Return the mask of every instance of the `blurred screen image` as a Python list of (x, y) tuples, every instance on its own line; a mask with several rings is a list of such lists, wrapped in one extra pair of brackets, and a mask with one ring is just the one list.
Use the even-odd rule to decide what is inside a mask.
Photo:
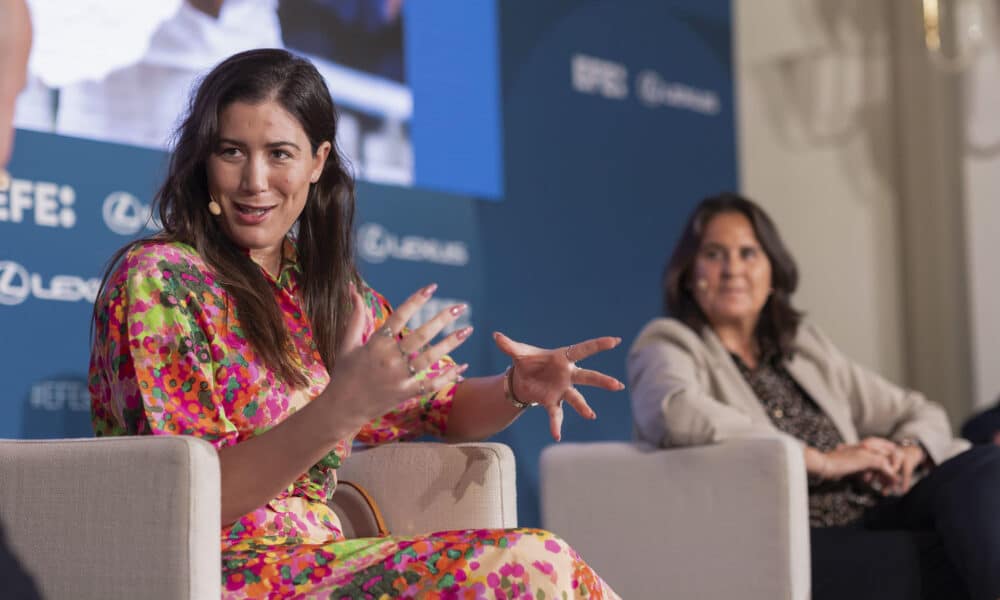
[(309, 58), (323, 73), (340, 109), (340, 128), (337, 144), (355, 167), (358, 175), (370, 181), (410, 185), (414, 178), (414, 161), (409, 125), (413, 112), (412, 94), (405, 81), (404, 26), (402, 15), (403, 0), (281, 0), (277, 9), (284, 46)]
[(72, 3), (28, 0), (35, 31), (28, 85), (18, 100), (14, 123), (19, 128), (169, 151), (171, 138), (187, 108), (190, 94), (205, 73), (230, 55), (253, 48), (284, 47), (311, 60), (326, 79), (341, 116), (337, 143), (359, 179), (406, 186), (414, 183), (414, 152), (410, 134), (414, 102), (405, 74), (403, 0), (161, 0), (137, 3), (129, 0), (76, 0)]

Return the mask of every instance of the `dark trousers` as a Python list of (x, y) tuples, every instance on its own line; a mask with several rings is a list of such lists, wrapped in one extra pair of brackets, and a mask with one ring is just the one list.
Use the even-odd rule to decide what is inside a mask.
[(852, 527), (817, 529), (812, 532), (813, 600), (840, 598), (896, 598), (997, 600), (1000, 596), (1000, 447), (985, 445), (976, 447), (937, 466), (904, 496), (888, 500), (868, 513), (861, 524)]
[(811, 530), (812, 600), (969, 600), (965, 584), (959, 576), (943, 548), (940, 536), (934, 531), (870, 530), (860, 526), (819, 528)]

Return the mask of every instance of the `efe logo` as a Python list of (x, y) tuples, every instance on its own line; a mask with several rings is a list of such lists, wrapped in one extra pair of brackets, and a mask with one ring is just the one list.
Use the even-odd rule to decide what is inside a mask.
[(90, 397), (88, 388), (85, 380), (42, 380), (31, 386), (29, 406), (33, 409), (52, 412), (66, 410), (77, 412), (88, 412), (90, 408)]
[(60, 185), (50, 182), (5, 178), (0, 183), (0, 222), (22, 223), (29, 212), (33, 215), (34, 224), (38, 226), (72, 228), (76, 223), (76, 215), (73, 207), (76, 197), (74, 189), (67, 185)]

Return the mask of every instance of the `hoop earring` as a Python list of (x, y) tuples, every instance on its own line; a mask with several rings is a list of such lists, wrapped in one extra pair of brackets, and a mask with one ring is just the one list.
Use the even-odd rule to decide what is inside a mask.
[(220, 204), (215, 200), (214, 196), (210, 196), (210, 201), (208, 204), (208, 209), (210, 213), (214, 216), (221, 216), (222, 212)]

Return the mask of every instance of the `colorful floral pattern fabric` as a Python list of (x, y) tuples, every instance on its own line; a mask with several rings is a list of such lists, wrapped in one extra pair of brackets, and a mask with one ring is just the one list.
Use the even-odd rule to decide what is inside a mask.
[[(286, 243), (285, 257), (278, 277), (267, 276), (295, 346), (297, 363), (309, 384), (294, 390), (263, 364), (246, 340), (229, 297), (194, 249), (181, 243), (149, 242), (132, 249), (112, 276), (100, 301), (90, 371), (93, 424), (97, 435), (194, 435), (221, 448), (239, 443), (267, 431), (317, 396), (331, 380), (314, 343), (298, 290), (299, 272), (292, 243)], [(222, 529), (222, 598), (534, 598), (618, 598), (564, 542), (549, 532), (527, 529), (438, 532), (427, 536), (344, 539), (336, 514), (326, 505), (337, 484), (336, 468), (348, 457), (352, 442), (380, 443), (430, 434), (444, 435), (455, 387), (450, 385), (432, 395), (412, 398), (339, 443), (332, 452), (271, 501)], [(362, 293), (369, 308), (363, 341), (379, 328), (392, 309), (382, 297), (367, 287)], [(426, 372), (431, 378), (452, 362), (446, 357)]]

